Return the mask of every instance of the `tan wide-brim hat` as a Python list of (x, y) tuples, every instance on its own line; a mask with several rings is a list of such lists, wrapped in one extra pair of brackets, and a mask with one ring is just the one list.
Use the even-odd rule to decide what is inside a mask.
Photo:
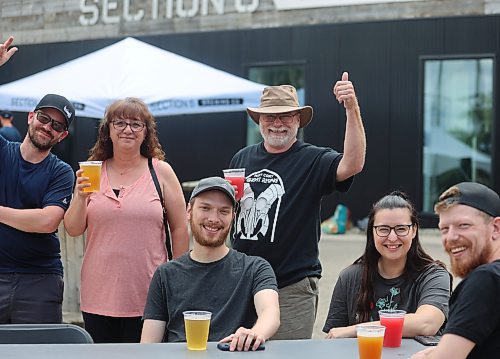
[(278, 86), (269, 86), (264, 88), (261, 98), (260, 106), (256, 108), (247, 107), (247, 112), (254, 122), (259, 124), (259, 118), (260, 114), (276, 114), (294, 111), (300, 111), (300, 123), (299, 127), (302, 128), (306, 126), (311, 122), (313, 115), (313, 108), (310, 106), (299, 106), (299, 103), (296, 88), (290, 85), (280, 85)]

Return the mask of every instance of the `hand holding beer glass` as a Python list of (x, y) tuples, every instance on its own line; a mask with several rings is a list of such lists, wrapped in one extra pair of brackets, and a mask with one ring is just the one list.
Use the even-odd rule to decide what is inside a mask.
[(90, 179), (87, 181), (82, 181), (83, 184), (90, 184), (90, 186), (84, 187), (83, 190), (85, 192), (99, 192), (100, 188), (101, 171), (102, 161), (83, 161), (79, 162), (80, 168), (83, 172), (82, 173), (82, 177), (86, 177)]
[(245, 168), (241, 168), (237, 169), (223, 169), (224, 177), (226, 180), (230, 181), (231, 185), (235, 186), (236, 188), (236, 195), (235, 197), (236, 201), (239, 201), (243, 195), (244, 190), (245, 174)]
[(211, 315), (213, 313), (206, 311), (184, 311), (183, 313), (184, 317), (187, 346), (188, 350), (198, 350), (196, 351), (206, 350), (209, 332), (210, 323)]

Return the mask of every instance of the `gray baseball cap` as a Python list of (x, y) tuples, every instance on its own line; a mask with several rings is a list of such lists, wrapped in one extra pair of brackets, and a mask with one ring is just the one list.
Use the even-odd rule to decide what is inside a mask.
[(218, 190), (226, 194), (230, 199), (233, 205), (236, 206), (235, 192), (233, 186), (224, 179), (220, 177), (210, 177), (200, 180), (199, 182), (192, 192), (190, 199), (191, 200), (200, 194), (207, 191), (212, 190)]

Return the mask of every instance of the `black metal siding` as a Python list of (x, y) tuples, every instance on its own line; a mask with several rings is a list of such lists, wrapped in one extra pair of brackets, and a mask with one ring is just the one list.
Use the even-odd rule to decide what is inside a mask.
[[(305, 129), (305, 139), (309, 142), (342, 150), (345, 125), (345, 113), (332, 94), (332, 86), (344, 71), (348, 71), (357, 91), (367, 135), (367, 159), (364, 171), (358, 175), (352, 188), (347, 194), (335, 194), (325, 199), (322, 212), (324, 217), (332, 214), (337, 202), (345, 203), (350, 209), (355, 220), (366, 216), (374, 200), (395, 189), (403, 189), (421, 209), (422, 177), (421, 68), (421, 57), (437, 56), (489, 54), (499, 56), (499, 15), (488, 16), (443, 18), (323, 25), (138, 37), (143, 41), (245, 78), (248, 66), (275, 63), (302, 63), (305, 68), (306, 102), (314, 107), (314, 121)], [(169, 160), (181, 181), (193, 180), (212, 175), (220, 175), (235, 151), (245, 145), (246, 118), (244, 113), (175, 116), (157, 119), (160, 138)], [(20, 46), (20, 50), (9, 63), (0, 69), (0, 84), (12, 81), (62, 63), (108, 45), (119, 39), (106, 39), (75, 42)], [(82, 118), (76, 122), (70, 138), (53, 150), (75, 167), (78, 160), (86, 158), (96, 132), (96, 121)], [(494, 188), (500, 190), (500, 169), (497, 152), (500, 135), (496, 130), (494, 136)], [(25, 115), (17, 114), (16, 125), (26, 132)], [(432, 216), (424, 216), (424, 223), (435, 224)], [(499, 93), (495, 91), (495, 103), (500, 103)], [(499, 121), (495, 115), (495, 129)]]

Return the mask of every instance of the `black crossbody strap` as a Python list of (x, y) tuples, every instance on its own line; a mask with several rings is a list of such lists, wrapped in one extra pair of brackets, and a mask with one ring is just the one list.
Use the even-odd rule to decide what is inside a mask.
[(168, 223), (166, 215), (166, 209), (164, 205), (164, 201), (162, 193), (158, 179), (152, 163), (152, 158), (148, 158), (148, 164), (151, 175), (153, 181), (159, 196), (163, 211), (163, 219), (165, 230), (166, 237), (165, 242), (167, 252), (168, 260), (172, 260), (173, 256), (169, 230)]

